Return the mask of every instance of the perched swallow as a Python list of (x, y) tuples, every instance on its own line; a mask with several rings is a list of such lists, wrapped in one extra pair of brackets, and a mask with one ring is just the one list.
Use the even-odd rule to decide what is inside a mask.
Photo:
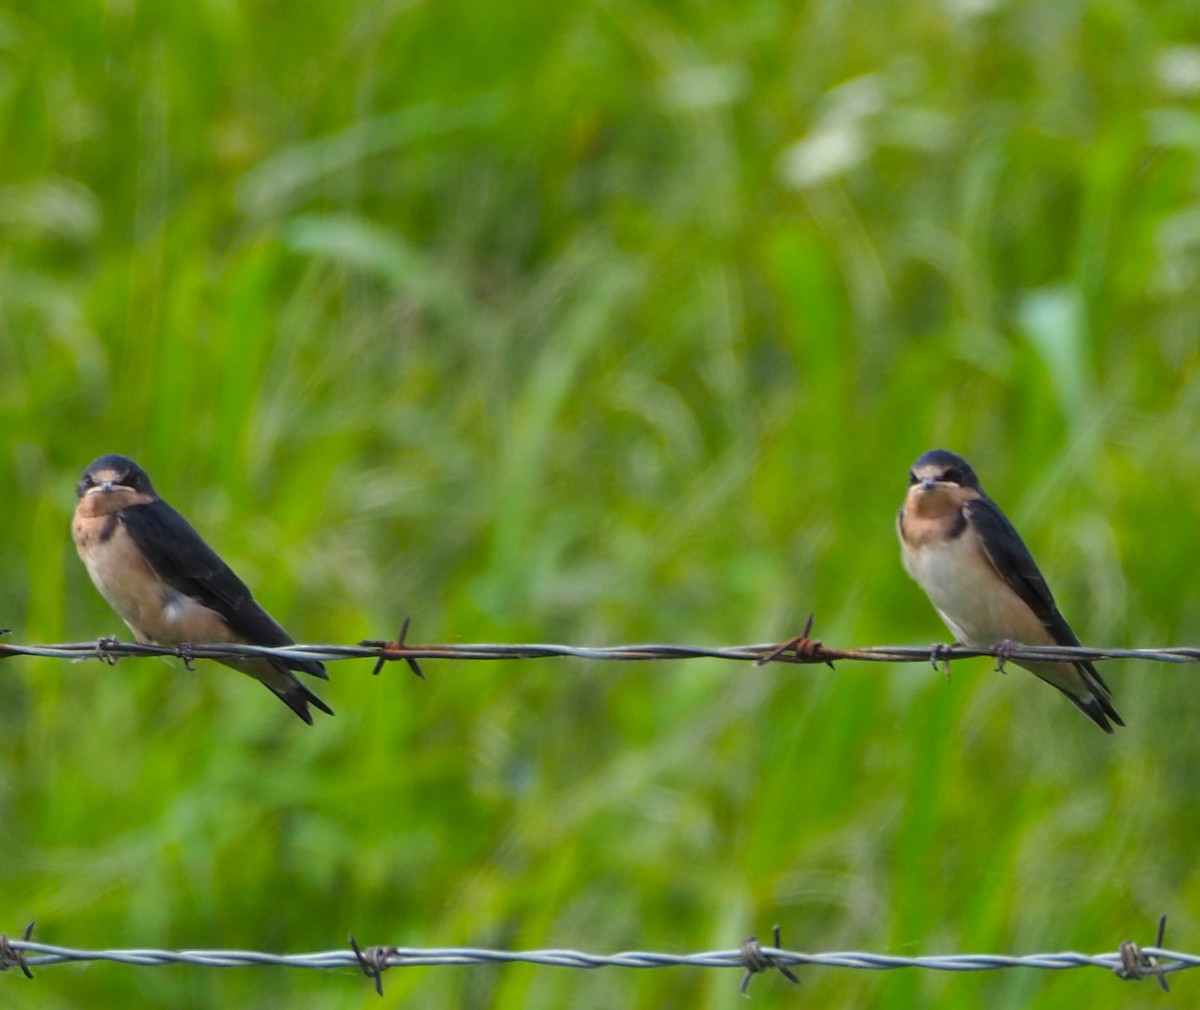
[[(156, 493), (146, 472), (129, 458), (108, 453), (90, 464), (77, 486), (78, 503), (72, 526), (73, 539), (95, 586), (133, 632), (139, 642), (175, 646), (200, 643), (232, 643), (287, 647), (295, 642), (254, 599), (249, 589), (178, 512)], [(313, 722), (308, 704), (332, 716), (332, 710), (296, 678), (293, 670), (328, 680), (323, 663), (313, 661), (240, 658), (219, 661), (262, 682), (310, 726)]]
[[(1050, 591), (1023, 541), (997, 505), (987, 496), (970, 466), (960, 456), (936, 448), (919, 457), (909, 475), (909, 489), (897, 523), (905, 569), (921, 587), (960, 644), (982, 647), (1017, 644), (1075, 646), (1081, 644), (1058, 609)], [(1092, 662), (1014, 662), (1061, 690), (1080, 709), (1106, 732), (1113, 733), (1112, 723), (1124, 725), (1111, 702), (1108, 688)]]

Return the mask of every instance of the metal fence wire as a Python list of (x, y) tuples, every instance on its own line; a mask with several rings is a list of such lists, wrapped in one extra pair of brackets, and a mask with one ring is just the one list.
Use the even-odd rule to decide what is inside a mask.
[[(1129, 980), (1152, 976), (1168, 991), (1166, 975), (1200, 966), (1200, 956), (1161, 948), (1166, 917), (1161, 918), (1155, 945), (1143, 948), (1127, 940), (1114, 952), (1089, 955), (1071, 951), (1020, 955), (960, 954), (905, 957), (858, 951), (807, 953), (782, 949), (777, 926), (773, 946), (764, 946), (751, 936), (738, 949), (684, 954), (632, 951), (603, 955), (567, 949), (508, 951), (469, 947), (360, 946), (352, 936), (350, 948), (301, 954), (276, 954), (248, 950), (80, 949), (32, 941), (32, 922), (19, 940), (0, 935), (0, 972), (15, 967), (30, 979), (34, 968), (70, 963), (102, 961), (137, 967), (179, 964), (210, 968), (269, 966), (322, 970), (351, 968), (362, 971), (382, 994), (382, 975), (387, 970), (404, 967), (525, 963), (550, 967), (592, 969), (607, 967), (645, 969), (675, 967), (739, 969), (743, 992), (755, 974), (776, 969), (792, 982), (800, 981), (792, 969), (815, 967), (882, 971), (908, 968), (957, 973), (1021, 968), (1058, 971), (1081, 968), (1101, 968)], [(1029, 647), (1002, 643), (989, 648), (942, 645), (928, 647), (876, 646), (854, 649), (834, 649), (810, 638), (811, 616), (800, 635), (785, 642), (717, 647), (653, 644), (586, 647), (557, 644), (409, 644), (407, 619), (395, 640), (366, 640), (355, 645), (297, 644), (284, 647), (199, 643), (173, 647), (101, 639), (97, 641), (49, 645), (0, 644), (0, 659), (29, 656), (78, 660), (96, 658), (112, 664), (124, 657), (175, 657), (183, 660), (258, 657), (329, 662), (357, 659), (374, 660), (377, 675), (388, 662), (404, 662), (417, 676), (424, 676), (420, 660), (526, 660), (558, 657), (621, 662), (709, 659), (756, 663), (827, 664), (845, 660), (882, 663), (926, 662), (949, 671), (949, 661), (990, 655), (1001, 669), (1006, 662), (1129, 659), (1171, 663), (1200, 663), (1200, 647), (1117, 649), (1086, 647)]]
[(284, 955), (248, 950), (79, 949), (32, 941), (32, 922), (19, 940), (0, 935), (0, 972), (14, 966), (32, 980), (32, 969), (69, 963), (108, 962), (138, 968), (180, 964), (203, 968), (282, 967), (316, 970), (357, 969), (369, 978), (382, 996), (382, 974), (391, 969), (411, 967), (489, 965), (520, 963), (560, 968), (591, 969), (603, 968), (654, 969), (673, 967), (740, 969), (743, 993), (754, 975), (776, 969), (794, 984), (801, 981), (792, 969), (814, 967), (882, 971), (908, 968), (952, 972), (974, 972), (1021, 968), (1057, 971), (1092, 967), (1104, 969), (1127, 981), (1153, 976), (1165, 992), (1170, 990), (1165, 975), (1200, 966), (1200, 956), (1161, 948), (1166, 916), (1160, 918), (1155, 946), (1144, 948), (1127, 940), (1114, 952), (1089, 955), (1075, 952), (1057, 952), (1014, 956), (995, 954), (964, 954), (903, 957), (856, 951), (805, 953), (781, 948), (779, 926), (773, 927), (773, 946), (764, 946), (751, 936), (737, 949), (684, 954), (632, 951), (602, 955), (567, 949), (512, 951), (470, 947), (438, 947), (360, 946), (352, 935), (349, 949)]
[(802, 634), (785, 642), (711, 647), (670, 644), (641, 644), (592, 647), (542, 643), (524, 644), (413, 644), (406, 642), (407, 620), (396, 641), (368, 640), (352, 645), (326, 644), (296, 644), (280, 647), (228, 643), (163, 646), (103, 638), (96, 641), (47, 645), (0, 644), (0, 659), (29, 656), (77, 660), (95, 657), (110, 663), (125, 657), (175, 657), (183, 660), (270, 657), (286, 660), (332, 662), (356, 659), (375, 659), (375, 674), (388, 662), (404, 661), (420, 676), (419, 661), (440, 660), (472, 661), (525, 660), (564, 657), (593, 661), (618, 661), (625, 662), (710, 659), (758, 663), (823, 664), (832, 666), (835, 661), (890, 663), (922, 662), (948, 668), (949, 661), (986, 656), (994, 657), (1001, 669), (1006, 662), (1140, 660), (1169, 663), (1200, 663), (1200, 646), (1127, 649), (1080, 646), (1029, 646), (1001, 643), (987, 648), (939, 644), (925, 647), (883, 645), (852, 649), (832, 648), (810, 638), (811, 617)]

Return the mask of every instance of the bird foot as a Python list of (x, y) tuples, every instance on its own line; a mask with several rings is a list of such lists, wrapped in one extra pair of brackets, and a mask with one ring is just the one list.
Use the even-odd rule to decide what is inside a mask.
[(931, 646), (930, 653), (930, 661), (934, 670), (938, 671), (940, 665), (948, 681), (951, 675), (949, 652), (954, 648), (963, 644), (957, 641), (948, 645), (944, 643), (936, 643)]
[(195, 643), (188, 641), (180, 643), (177, 648), (177, 653), (182, 660), (187, 670), (194, 671), (193, 662), (195, 658)]
[(996, 672), (1003, 674), (1006, 672), (1006, 666), (1011, 658), (1011, 654), (1017, 643), (1010, 638), (1006, 638), (997, 643), (993, 646), (997, 661)]
[(111, 666), (116, 665), (119, 657), (115, 656), (109, 651), (120, 644), (118, 639), (114, 636), (106, 636), (98, 639), (96, 648), (98, 657), (104, 662)]

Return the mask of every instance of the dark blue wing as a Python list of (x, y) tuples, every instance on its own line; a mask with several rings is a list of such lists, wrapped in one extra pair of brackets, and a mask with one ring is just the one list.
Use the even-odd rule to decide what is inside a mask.
[[(1050, 633), (1056, 643), (1063, 646), (1079, 646), (1080, 641), (1059, 611), (1049, 588), (1028, 549), (1012, 524), (994, 502), (985, 495), (963, 506), (968, 518), (979, 536), (985, 551), (995, 570), (1029, 607)], [(1076, 664), (1086, 670), (1106, 692), (1107, 686), (1091, 662)]]
[[(230, 627), (250, 643), (267, 646), (284, 646), (294, 644), (294, 640), (254, 599), (248, 587), (206, 543), (188, 522), (165, 501), (159, 499), (147, 504), (131, 506), (119, 511), (119, 519), (154, 571), (173, 588), (218, 613)], [(328, 680), (324, 666), (320, 662), (279, 660), (280, 665)]]

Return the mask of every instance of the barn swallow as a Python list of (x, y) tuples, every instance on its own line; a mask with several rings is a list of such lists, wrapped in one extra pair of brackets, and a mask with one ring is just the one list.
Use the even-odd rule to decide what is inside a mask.
[[(221, 643), (287, 646), (295, 642), (254, 599), (249, 589), (179, 513), (156, 493), (146, 472), (132, 460), (114, 453), (95, 459), (77, 485), (78, 504), (72, 526), (74, 542), (95, 586), (141, 642), (172, 646)], [(297, 678), (293, 670), (328, 680), (322, 662), (257, 658), (232, 658), (219, 661), (262, 682), (310, 726), (313, 722), (309, 704), (332, 716), (332, 710)]]
[[(926, 594), (960, 644), (982, 647), (1022, 645), (1078, 646), (1080, 642), (1058, 609), (1051, 592), (1022, 539), (1001, 510), (984, 491), (968, 462), (948, 451), (935, 448), (916, 460), (909, 475), (909, 489), (897, 523), (904, 567)], [(1109, 689), (1092, 662), (1039, 662), (1013, 661), (1060, 690), (1105, 732), (1113, 733), (1112, 724), (1125, 725), (1111, 703)]]

